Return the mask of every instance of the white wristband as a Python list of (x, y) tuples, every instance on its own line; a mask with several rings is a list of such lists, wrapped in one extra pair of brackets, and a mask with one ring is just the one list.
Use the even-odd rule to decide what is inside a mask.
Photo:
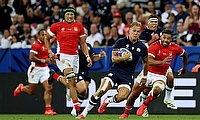
[(147, 79), (147, 76), (142, 76), (141, 78)]

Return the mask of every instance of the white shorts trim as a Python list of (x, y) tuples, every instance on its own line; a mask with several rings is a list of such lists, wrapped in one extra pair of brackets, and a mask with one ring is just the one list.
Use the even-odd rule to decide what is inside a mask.
[(27, 75), (28, 73), (28, 82), (34, 84), (38, 84), (39, 82), (42, 83), (47, 80), (48, 80), (49, 76), (49, 68), (47, 67), (35, 67), (31, 65), (30, 64), (28, 71)]
[(74, 72), (74, 73), (78, 74), (79, 64), (79, 56), (77, 55), (71, 55), (60, 53), (58, 54), (60, 54), (59, 59), (56, 59), (56, 64), (61, 71), (62, 73), (64, 69), (68, 68), (72, 68)]
[(131, 87), (129, 85), (125, 84), (120, 84), (118, 87), (118, 89), (122, 87), (126, 87), (126, 88), (130, 90), (128, 91), (131, 91)]

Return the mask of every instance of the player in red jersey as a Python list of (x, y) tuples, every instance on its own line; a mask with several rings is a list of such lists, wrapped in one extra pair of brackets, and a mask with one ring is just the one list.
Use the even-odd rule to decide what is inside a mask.
[(165, 89), (166, 81), (166, 76), (168, 68), (169, 68), (173, 58), (177, 55), (179, 55), (184, 58), (183, 59), (183, 68), (182, 68), (178, 71), (178, 75), (180, 75), (186, 72), (186, 70), (188, 58), (187, 54), (183, 48), (182, 48), (178, 45), (171, 42), (172, 40), (172, 31), (168, 30), (163, 30), (162, 33), (161, 40), (157, 41), (151, 45), (150, 46), (148, 50), (148, 58), (150, 66), (149, 67), (147, 77), (147, 81), (145, 85), (140, 85), (140, 79), (136, 79), (136, 83), (134, 85), (132, 89), (132, 91), (128, 98), (124, 112), (120, 117), (121, 118), (127, 118), (130, 113), (130, 111), (133, 107), (135, 101), (139, 96), (142, 91), (147, 87), (147, 88), (151, 87), (150, 95), (148, 97), (138, 110), (137, 113), (138, 116), (142, 116), (142, 115), (147, 107), (148, 104), (153, 100), (159, 97), (160, 93)]
[[(76, 89), (76, 83), (75, 74), (78, 74), (79, 59), (78, 58), (78, 43), (80, 43), (83, 52), (86, 57), (88, 63), (88, 67), (92, 67), (92, 61), (89, 55), (87, 46), (86, 41), (87, 36), (85, 32), (84, 33), (84, 28), (82, 24), (74, 19), (75, 17), (76, 11), (73, 7), (68, 7), (64, 12), (64, 19), (63, 21), (52, 24), (49, 31), (48, 30), (47, 38), (45, 41), (49, 54), (50, 59), (51, 58), (55, 58), (56, 62), (56, 64), (60, 70), (61, 71), (62, 71), (64, 76), (58, 75), (58, 74), (54, 72), (50, 72), (49, 84), (52, 84), (53, 80), (56, 80), (60, 82), (70, 89), (70, 95), (72, 99), (72, 101), (77, 112), (81, 111), (80, 110), (80, 105), (78, 101), (78, 97)], [(58, 45), (57, 50), (57, 54), (55, 55), (51, 50), (50, 43), (49, 39), (50, 40), (53, 36), (56, 36), (57, 44)]]
[(31, 65), (29, 66), (28, 73), (28, 85), (24, 86), (23, 85), (21, 82), (16, 89), (14, 91), (14, 96), (18, 96), (21, 92), (24, 92), (28, 94), (32, 95), (35, 93), (39, 82), (42, 83), (43, 86), (45, 90), (44, 93), (44, 99), (46, 107), (45, 115), (53, 115), (58, 114), (51, 109), (52, 95), (52, 85), (49, 85), (47, 80), (48, 80), (49, 75), (49, 71), (48, 64), (50, 62), (50, 58), (48, 58), (48, 51), (44, 43), (44, 39), (46, 38), (46, 34), (47, 34), (46, 30), (43, 29), (38, 32), (38, 38), (33, 44), (30, 50), (30, 54), (29, 58), (31, 61)]

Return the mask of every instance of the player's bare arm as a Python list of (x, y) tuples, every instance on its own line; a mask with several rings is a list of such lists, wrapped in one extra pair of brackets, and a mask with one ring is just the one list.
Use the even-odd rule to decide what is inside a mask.
[(29, 59), (34, 62), (41, 63), (49, 63), (50, 61), (50, 59), (49, 58), (43, 59), (38, 59), (40, 58), (36, 57), (36, 54), (34, 52), (30, 52), (30, 54)]
[(91, 57), (94, 62), (96, 62), (100, 60), (101, 58), (106, 56), (106, 55), (105, 51), (101, 50), (99, 54), (94, 55)]
[(184, 59), (182, 59), (183, 65), (183, 67), (179, 70), (178, 71), (178, 75), (180, 75), (186, 73), (186, 71), (188, 60), (188, 56), (185, 50), (184, 53), (181, 57)]
[(163, 60), (154, 60), (156, 59), (152, 56), (150, 55), (148, 55), (149, 65), (155, 65), (153, 66), (165, 64), (170, 64), (171, 58), (172, 60), (172, 56), (168, 56)]
[(148, 57), (144, 58), (143, 59), (143, 77), (142, 77), (140, 85), (145, 85), (145, 84), (147, 80), (147, 76), (149, 64)]
[(119, 56), (118, 54), (118, 50), (113, 50), (112, 53), (112, 62), (117, 63), (121, 62), (122, 61), (128, 60), (130, 58), (131, 54), (128, 52), (126, 52), (123, 56)]
[(84, 36), (80, 37), (80, 44), (82, 48), (82, 50), (86, 57), (88, 63), (88, 67), (91, 67), (92, 65), (92, 61), (89, 55), (88, 48), (87, 47), (86, 40), (87, 36)]

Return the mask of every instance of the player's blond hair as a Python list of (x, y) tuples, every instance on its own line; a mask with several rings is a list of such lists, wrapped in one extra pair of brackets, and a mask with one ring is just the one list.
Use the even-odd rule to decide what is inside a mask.
[(130, 28), (134, 27), (132, 26), (137, 26), (141, 28), (142, 26), (141, 22), (133, 22), (132, 24), (131, 22)]

